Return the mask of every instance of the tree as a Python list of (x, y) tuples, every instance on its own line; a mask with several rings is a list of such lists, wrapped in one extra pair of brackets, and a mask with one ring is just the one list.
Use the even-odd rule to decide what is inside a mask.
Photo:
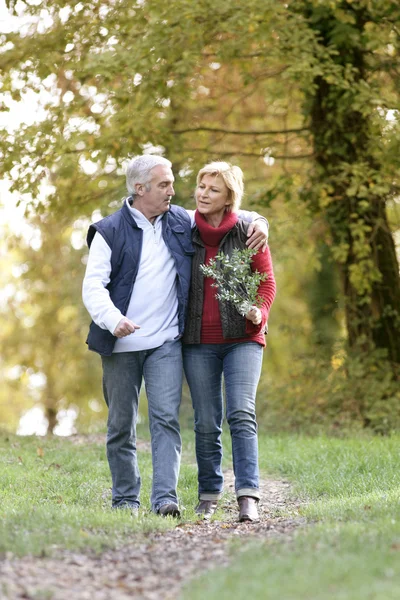
[(388, 49), (400, 20), (400, 10), (393, 2), (338, 2), (331, 5), (309, 2), (297, 2), (297, 6), (320, 40), (320, 44), (331, 53), (331, 74), (325, 73), (314, 78), (312, 92), (307, 94), (307, 103), (314, 143), (315, 168), (310, 195), (314, 203), (323, 213), (330, 229), (334, 255), (339, 266), (344, 290), (347, 328), (350, 346), (360, 345), (368, 351), (373, 347), (386, 350), (391, 362), (400, 363), (400, 279), (395, 247), (386, 212), (386, 204), (399, 191), (393, 166), (397, 164), (397, 157), (392, 157), (385, 151), (383, 134), (386, 123), (382, 113), (386, 107), (398, 106), (398, 98), (394, 98), (389, 76), (397, 76), (398, 48)]
[[(57, 423), (57, 414), (60, 409), (67, 409), (72, 405), (79, 408), (79, 422), (89, 424), (91, 411), (88, 402), (101, 399), (101, 378), (99, 361), (87, 351), (84, 343), (88, 328), (88, 315), (79, 299), (84, 266), (81, 261), (83, 251), (73, 247), (70, 240), (75, 228), (64, 225), (51, 215), (40, 215), (31, 220), (34, 242), (28, 243), (22, 236), (8, 235), (8, 250), (15, 255), (13, 261), (14, 277), (8, 281), (15, 288), (0, 312), (1, 329), (0, 333), (3, 367), (17, 369), (18, 376), (8, 383), (9, 400), (11, 405), (28, 408), (38, 402), (43, 408), (48, 421), (48, 430), (52, 433)], [(29, 380), (33, 375), (40, 379), (40, 385), (33, 389), (29, 389)], [(76, 223), (75, 232), (79, 237), (82, 224)], [(24, 404), (20, 399), (25, 394)]]
[[(47, 206), (74, 216), (123, 194), (121, 182), (113, 179), (127, 154), (141, 152), (150, 145), (163, 146), (179, 171), (187, 172), (201, 160), (214, 157), (238, 157), (253, 183), (250, 189), (255, 190), (269, 170), (262, 160), (271, 156), (281, 164), (274, 169), (269, 192), (273, 197), (276, 181), (302, 182), (303, 198), (324, 217), (329, 230), (328, 243), (342, 278), (349, 344), (369, 348), (369, 342), (386, 350), (391, 361), (400, 362), (399, 307), (400, 291), (398, 264), (384, 205), (397, 193), (396, 171), (399, 158), (394, 154), (397, 122), (389, 129), (385, 116), (388, 108), (396, 110), (399, 100), (396, 79), (400, 10), (395, 0), (333, 0), (328, 3), (317, 0), (293, 0), (287, 3), (246, 1), (239, 6), (232, 0), (221, 2), (177, 0), (167, 5), (159, 0), (135, 4), (125, 1), (115, 3), (92, 0), (73, 6), (60, 1), (26, 7), (26, 14), (48, 16), (48, 23), (37, 22), (26, 36), (10, 35), (11, 48), (1, 55), (3, 91), (18, 99), (22, 80), (26, 90), (51, 90), (53, 98), (47, 106), (48, 117), (38, 125), (28, 126), (1, 141), (5, 170), (19, 169), (18, 188), (35, 193), (43, 175), (56, 185), (57, 193), (50, 198)], [(94, 163), (92, 176), (85, 174), (84, 160)], [(312, 182), (307, 194), (306, 176)]]
[[(95, 210), (112, 211), (125, 193), (122, 166), (127, 156), (144, 152), (163, 152), (172, 160), (177, 177), (178, 202), (190, 202), (196, 170), (211, 158), (239, 161), (246, 175), (247, 202), (268, 208), (268, 213), (291, 222), (287, 229), (276, 232), (278, 269), (293, 297), (287, 302), (278, 299), (286, 327), (296, 303), (303, 321), (300, 335), (294, 326), (290, 336), (300, 353), (314, 329), (324, 332), (326, 346), (334, 346), (336, 300), (303, 293), (306, 286), (314, 285), (305, 263), (314, 248), (320, 249), (321, 279), (330, 273), (330, 285), (341, 278), (340, 306), (344, 306), (345, 326), (350, 347), (365, 353), (376, 347), (395, 369), (400, 361), (400, 291), (399, 268), (392, 234), (397, 228), (395, 205), (399, 187), (399, 81), (398, 77), (400, 8), (396, 0), (310, 0), (266, 1), (203, 0), (143, 1), (88, 0), (74, 4), (59, 0), (44, 0), (37, 6), (25, 4), (25, 13), (33, 19), (30, 28), (8, 36), (8, 44), (0, 55), (3, 102), (7, 103), (31, 92), (47, 103), (40, 122), (22, 125), (17, 131), (0, 133), (0, 158), (5, 172), (12, 175), (14, 189), (33, 194), (32, 212), (70, 222)], [(51, 184), (55, 190), (43, 201), (36, 199), (43, 180)], [(312, 313), (306, 318), (301, 300), (308, 300)], [(283, 270), (283, 260), (291, 267), (291, 273)]]

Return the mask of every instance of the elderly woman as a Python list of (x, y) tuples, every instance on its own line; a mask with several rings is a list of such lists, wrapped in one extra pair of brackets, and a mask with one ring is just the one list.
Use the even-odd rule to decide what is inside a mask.
[(261, 370), (267, 320), (276, 289), (269, 249), (257, 253), (252, 259), (252, 270), (267, 274), (267, 278), (260, 284), (258, 292), (263, 302), (259, 308), (254, 305), (244, 318), (230, 303), (217, 300), (213, 279), (203, 276), (200, 265), (207, 264), (221, 251), (230, 256), (234, 248), (245, 249), (248, 224), (241, 220), (237, 214), (243, 194), (243, 175), (240, 168), (224, 162), (212, 162), (201, 169), (197, 177), (195, 227), (193, 234), (195, 253), (192, 265), (192, 278), (187, 321), (183, 341), (184, 369), (191, 393), (195, 420), (196, 455), (198, 466), (199, 500), (196, 513), (208, 520), (215, 511), (223, 489), (223, 476), (221, 467), (222, 453), (221, 439), (223, 415), (222, 377), (225, 385), (226, 416), (230, 428), (236, 493), (239, 507), (239, 521), (258, 521), (259, 480), (257, 426), (255, 409), (256, 393)]

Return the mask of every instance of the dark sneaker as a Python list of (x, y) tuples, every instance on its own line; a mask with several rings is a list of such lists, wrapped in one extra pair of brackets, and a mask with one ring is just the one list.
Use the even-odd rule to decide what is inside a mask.
[(176, 517), (176, 518), (180, 517), (180, 512), (179, 508), (177, 504), (172, 502), (173, 503), (163, 504), (158, 510), (158, 514), (164, 517), (169, 516)]
[(239, 510), (239, 522), (254, 522), (259, 521), (259, 516), (257, 507), (258, 503), (258, 499), (248, 496), (242, 496), (238, 498)]
[(217, 500), (200, 500), (198, 504), (195, 509), (195, 513), (200, 516), (205, 520), (209, 520), (215, 512), (217, 508)]

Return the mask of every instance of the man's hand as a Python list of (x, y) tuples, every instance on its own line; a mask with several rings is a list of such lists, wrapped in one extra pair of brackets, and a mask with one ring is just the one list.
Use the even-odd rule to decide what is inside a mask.
[(136, 329), (140, 329), (140, 327), (124, 316), (119, 322), (113, 333), (117, 338), (122, 338), (134, 333)]
[(262, 319), (262, 315), (261, 311), (258, 307), (254, 306), (253, 305), (246, 315), (246, 318), (251, 321), (254, 325), (258, 325), (260, 324)]
[(245, 244), (250, 248), (257, 250), (261, 249), (263, 251), (267, 248), (268, 242), (268, 225), (266, 221), (262, 219), (251, 222), (249, 225), (247, 234), (248, 238)]

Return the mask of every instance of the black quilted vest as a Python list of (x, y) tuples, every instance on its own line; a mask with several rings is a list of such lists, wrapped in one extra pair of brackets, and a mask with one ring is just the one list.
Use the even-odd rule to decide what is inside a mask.
[[(187, 317), (185, 329), (183, 337), (183, 343), (188, 344), (199, 344), (201, 337), (201, 328), (204, 294), (204, 277), (200, 269), (200, 265), (204, 263), (206, 251), (197, 228), (192, 231), (192, 239), (195, 252), (192, 263), (192, 274)], [(223, 335), (225, 339), (246, 337), (246, 318), (241, 315), (231, 303), (219, 301), (219, 306)], [(221, 241), (219, 248), (226, 255), (231, 256), (233, 249), (237, 248), (242, 249), (246, 249), (247, 231), (250, 224), (240, 219), (235, 225), (224, 237)]]

